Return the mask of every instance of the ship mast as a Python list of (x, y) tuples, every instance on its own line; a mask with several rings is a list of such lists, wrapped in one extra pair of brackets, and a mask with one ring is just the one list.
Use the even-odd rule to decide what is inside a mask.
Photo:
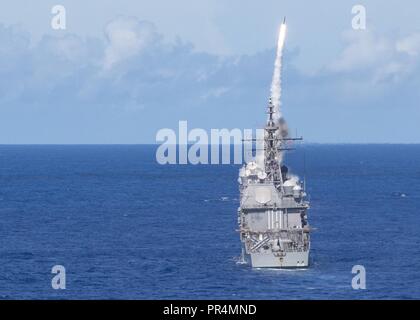
[(264, 157), (265, 171), (269, 180), (273, 181), (276, 187), (283, 186), (283, 184), (280, 164), (281, 154), (280, 146), (283, 140), (278, 136), (280, 135), (278, 122), (274, 118), (275, 111), (274, 110), (274, 106), (270, 97), (269, 103), (267, 108), (268, 118), (267, 123), (265, 127), (264, 144)]

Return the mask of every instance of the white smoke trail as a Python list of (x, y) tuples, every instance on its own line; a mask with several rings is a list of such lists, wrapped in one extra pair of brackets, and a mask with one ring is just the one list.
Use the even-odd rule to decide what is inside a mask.
[(287, 28), (285, 23), (282, 23), (280, 27), (279, 35), (278, 39), (277, 50), (276, 58), (274, 66), (274, 72), (271, 87), (271, 99), (274, 106), (274, 116), (275, 120), (279, 120), (281, 117), (281, 112), (280, 108), (281, 102), (281, 80), (282, 58), (284, 45), (285, 41), (286, 33)]

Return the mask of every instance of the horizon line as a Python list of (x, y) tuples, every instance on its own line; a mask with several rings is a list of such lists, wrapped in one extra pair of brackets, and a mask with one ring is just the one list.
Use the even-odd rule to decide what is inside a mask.
[[(144, 145), (151, 146), (158, 146), (164, 143), (0, 143), (0, 146), (140, 146)], [(420, 145), (420, 142), (301, 142), (295, 144), (295, 146), (304, 145)], [(213, 144), (209, 143), (204, 145), (212, 146), (216, 145), (223, 146), (228, 145), (233, 146), (242, 145), (244, 144), (237, 144), (233, 143), (227, 144), (219, 143), (221, 144)], [(202, 145), (204, 144), (187, 143), (188, 146), (193, 145)], [(167, 144), (170, 145), (175, 145), (177, 146), (182, 144), (177, 143), (175, 144)]]

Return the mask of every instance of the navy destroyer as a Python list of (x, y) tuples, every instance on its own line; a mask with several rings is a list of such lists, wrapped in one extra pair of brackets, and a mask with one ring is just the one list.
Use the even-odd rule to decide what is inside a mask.
[(240, 169), (238, 182), (240, 186), (240, 206), (238, 210), (238, 219), (240, 238), (243, 246), (242, 251), (242, 261), (251, 261), (252, 267), (261, 268), (300, 268), (309, 266), (310, 236), (310, 230), (307, 218), (309, 203), (306, 199), (305, 184), (296, 176), (291, 174), (283, 160), (284, 152), (290, 151), (289, 142), (295, 140), (302, 140), (302, 138), (290, 138), (286, 123), (281, 115), (279, 107), (280, 96), (279, 91), (280, 81), (281, 59), (286, 27), (284, 21), (280, 30), (279, 41), (272, 88), (272, 95), (269, 101), (267, 111), (268, 116), (264, 131), (264, 136), (260, 139), (250, 139), (258, 142), (257, 155), (254, 160), (247, 163)]

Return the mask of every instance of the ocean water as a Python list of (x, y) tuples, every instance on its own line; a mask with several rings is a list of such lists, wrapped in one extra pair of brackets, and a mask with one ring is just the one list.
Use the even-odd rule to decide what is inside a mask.
[[(311, 267), (298, 270), (252, 269), (247, 265), (237, 264), (240, 246), (237, 224), (238, 190), (237, 182), (238, 166), (232, 165), (158, 165), (155, 160), (155, 146), (0, 146), (0, 299), (303, 299), (420, 299), (420, 145), (304, 145), (286, 157), (292, 171), (302, 176), (306, 170), (307, 188), (311, 202), (308, 221), (316, 229), (312, 235)], [(54, 290), (51, 286), (51, 267), (62, 264), (66, 269), (66, 290)], [(353, 265), (363, 265), (366, 270), (366, 290), (354, 290), (351, 286)]]

